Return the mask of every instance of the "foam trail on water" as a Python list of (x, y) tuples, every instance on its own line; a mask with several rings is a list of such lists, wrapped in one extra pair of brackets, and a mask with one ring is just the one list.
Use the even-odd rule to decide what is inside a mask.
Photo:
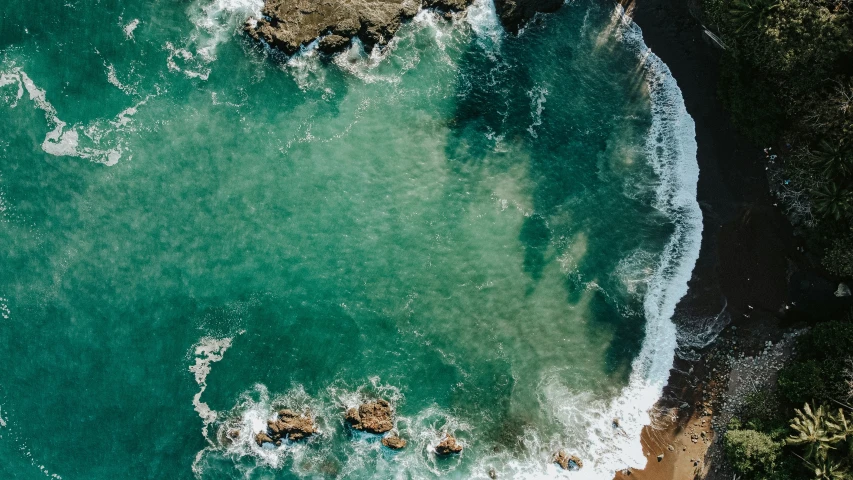
[(193, 398), (194, 409), (202, 419), (204, 423), (202, 430), (204, 437), (210, 441), (208, 438), (208, 426), (217, 419), (217, 412), (211, 409), (206, 403), (201, 401), (201, 397), (207, 387), (206, 378), (211, 370), (212, 364), (221, 360), (227, 350), (231, 346), (233, 338), (222, 338), (204, 337), (198, 342), (194, 348), (195, 363), (189, 367), (189, 371), (193, 373), (196, 382), (200, 388)]
[(85, 126), (78, 124), (68, 127), (67, 123), (60, 119), (55, 108), (47, 99), (46, 91), (38, 87), (20, 67), (14, 67), (6, 72), (0, 72), (0, 88), (11, 85), (18, 86), (14, 97), (9, 104), (10, 108), (15, 108), (26, 93), (37, 109), (42, 110), (48, 123), (54, 129), (47, 133), (41, 147), (46, 153), (57, 156), (74, 156), (110, 166), (115, 165), (121, 158), (126, 149), (120, 139), (108, 142), (112, 135), (126, 130), (139, 107), (147, 102), (147, 98), (121, 112), (112, 120), (98, 119)]

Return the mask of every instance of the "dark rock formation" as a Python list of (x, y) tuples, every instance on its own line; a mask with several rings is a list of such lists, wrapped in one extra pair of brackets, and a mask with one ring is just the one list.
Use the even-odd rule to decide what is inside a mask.
[(390, 405), (386, 400), (381, 399), (377, 401), (365, 403), (357, 408), (351, 408), (346, 412), (345, 419), (355, 429), (377, 434), (388, 432), (393, 428), (393, 413)]
[(494, 0), (497, 13), (505, 29), (511, 33), (516, 34), (525, 22), (533, 18), (535, 14), (539, 12), (548, 13), (557, 11), (563, 4), (563, 0)]
[(582, 460), (578, 457), (574, 455), (568, 455), (565, 451), (561, 450), (554, 457), (554, 462), (558, 464), (562, 468), (565, 470), (578, 470), (582, 468), (583, 464)]
[[(319, 38), (319, 49), (326, 54), (343, 50), (355, 36), (367, 47), (386, 44), (397, 32), (403, 21), (413, 17), (421, 6), (447, 12), (461, 11), (468, 7), (473, 0), (266, 0), (260, 19), (250, 18), (246, 23), (244, 29), (254, 40), (263, 41), (289, 55), (296, 53), (300, 48)], [(506, 29), (512, 33), (517, 33), (521, 25), (539, 12), (554, 12), (562, 5), (563, 0), (494, 0), (497, 12)]]
[(265, 443), (273, 443), (276, 445), (281, 445), (281, 440), (286, 438), (292, 441), (296, 441), (312, 435), (317, 431), (310, 413), (298, 414), (288, 409), (283, 409), (278, 412), (278, 418), (275, 420), (267, 420), (267, 432), (259, 432), (256, 436), (256, 442), (259, 446)]
[(382, 439), (382, 444), (387, 447), (396, 450), (404, 448), (408, 442), (406, 440), (401, 438), (395, 434), (387, 436)]
[(448, 455), (460, 453), (463, 449), (462, 445), (458, 444), (454, 436), (448, 435), (435, 447), (435, 452), (439, 455)]

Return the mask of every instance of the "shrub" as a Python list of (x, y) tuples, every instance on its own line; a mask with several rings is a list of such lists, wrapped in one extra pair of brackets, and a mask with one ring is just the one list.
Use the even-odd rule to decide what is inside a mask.
[(781, 454), (781, 444), (772, 440), (770, 436), (754, 430), (729, 430), (725, 435), (725, 449), (726, 455), (731, 465), (748, 480), (769, 480), (778, 478), (777, 471)]

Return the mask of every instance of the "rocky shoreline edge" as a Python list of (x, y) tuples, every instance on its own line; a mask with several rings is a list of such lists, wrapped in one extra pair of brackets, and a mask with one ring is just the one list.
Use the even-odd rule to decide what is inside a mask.
[[(368, 50), (376, 46), (384, 46), (391, 40), (404, 22), (412, 18), (423, 8), (431, 9), (448, 15), (465, 10), (474, 0), (324, 0), (320, 1), (300, 0), (266, 0), (259, 18), (249, 18), (244, 25), (244, 31), (252, 38), (290, 55), (297, 53), (300, 49), (317, 40), (320, 52), (331, 54), (344, 50), (356, 39)], [(496, 11), (505, 29), (511, 33), (517, 33), (524, 23), (540, 12), (554, 12), (563, 5), (563, 0), (494, 0)]]

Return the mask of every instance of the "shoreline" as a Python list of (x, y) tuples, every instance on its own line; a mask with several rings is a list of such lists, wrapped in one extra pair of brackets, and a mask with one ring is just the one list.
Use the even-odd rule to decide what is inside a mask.
[(644, 42), (669, 68), (681, 91), (688, 112), (695, 121), (699, 175), (697, 198), (703, 213), (703, 234), (699, 257), (688, 283), (688, 292), (677, 305), (673, 320), (678, 331), (679, 344), (667, 384), (652, 411), (653, 423), (643, 428), (641, 443), (648, 463), (645, 468), (617, 472), (615, 479), (675, 480), (712, 477), (717, 467), (712, 460), (720, 455), (712, 426), (728, 384), (726, 359), (736, 344), (751, 355), (760, 351), (764, 341), (778, 342), (781, 338), (784, 307), (789, 299), (789, 264), (796, 255), (793, 229), (779, 209), (774, 206), (763, 164), (761, 149), (738, 135), (717, 97), (716, 90), (721, 52), (705, 40), (702, 26), (692, 13), (688, 1), (641, 0), (637, 3), (622, 4), (627, 13), (642, 30)]

